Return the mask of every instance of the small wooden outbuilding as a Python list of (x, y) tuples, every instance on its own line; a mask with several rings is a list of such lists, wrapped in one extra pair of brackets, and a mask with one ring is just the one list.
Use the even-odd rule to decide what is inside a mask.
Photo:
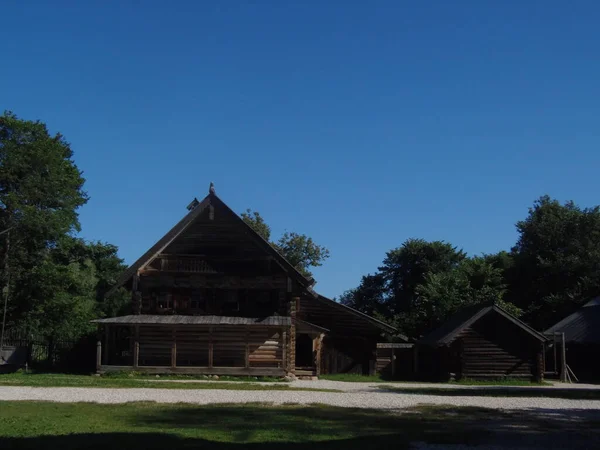
[(593, 381), (600, 379), (600, 297), (596, 297), (585, 304), (578, 310), (546, 330), (545, 334), (550, 337), (556, 334), (564, 334), (566, 346), (566, 362), (570, 368), (580, 380)]
[(478, 305), (460, 310), (441, 326), (418, 341), (415, 350), (416, 373), (422, 378), (442, 380), (467, 378), (478, 379), (520, 378), (535, 381), (542, 381), (544, 372), (544, 347), (546, 337), (497, 305)]

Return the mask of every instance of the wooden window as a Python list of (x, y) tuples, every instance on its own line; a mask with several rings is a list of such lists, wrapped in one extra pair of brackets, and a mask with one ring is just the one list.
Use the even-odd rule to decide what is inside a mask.
[(170, 293), (166, 292), (161, 292), (158, 297), (158, 309), (169, 309), (173, 308), (173, 301), (172, 296)]
[(256, 314), (262, 316), (271, 315), (274, 311), (273, 293), (270, 291), (258, 291), (256, 295), (256, 304), (255, 302)]
[(189, 295), (182, 294), (178, 294), (175, 300), (176, 308), (176, 309), (184, 311), (184, 310), (188, 310), (190, 307), (190, 299)]
[(205, 312), (207, 308), (206, 309), (207, 298), (206, 293), (201, 290), (195, 290), (192, 292), (191, 299), (190, 308), (195, 311), (201, 312)]
[(223, 309), (222, 307), (224, 313), (239, 312), (239, 303), (238, 292), (235, 290), (225, 290), (223, 298)]

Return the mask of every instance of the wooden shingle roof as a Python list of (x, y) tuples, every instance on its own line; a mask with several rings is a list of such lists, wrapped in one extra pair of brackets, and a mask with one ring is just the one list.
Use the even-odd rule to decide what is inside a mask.
[(435, 347), (448, 345), (454, 341), (463, 330), (467, 328), (486, 315), (492, 313), (496, 313), (513, 323), (535, 338), (543, 342), (547, 340), (545, 336), (534, 329), (516, 317), (506, 311), (497, 305), (474, 305), (458, 311), (439, 327), (416, 342), (417, 344)]
[(214, 192), (210, 192), (200, 203), (196, 200), (189, 205), (189, 212), (170, 230), (158, 241), (130, 266), (126, 270), (107, 294), (108, 296), (118, 288), (124, 285), (135, 275), (138, 270), (142, 270), (147, 265), (189, 227), (200, 214), (208, 208), (212, 206), (220, 206), (235, 219), (245, 232), (267, 253), (294, 279), (302, 286), (309, 288), (315, 284), (314, 278), (308, 279), (302, 274), (282, 255), (267, 241), (261, 236), (238, 215), (221, 200), (217, 196)]
[(209, 315), (205, 316), (177, 315), (129, 315), (117, 317), (93, 320), (92, 323), (104, 324), (127, 325), (227, 325), (272, 326), (291, 326), (291, 318), (287, 316), (272, 316), (260, 318), (253, 318)]
[(568, 316), (553, 326), (546, 330), (545, 334), (564, 333), (566, 342), (586, 344), (592, 343), (595, 344), (600, 344), (600, 297), (596, 297), (588, 302), (574, 313)]

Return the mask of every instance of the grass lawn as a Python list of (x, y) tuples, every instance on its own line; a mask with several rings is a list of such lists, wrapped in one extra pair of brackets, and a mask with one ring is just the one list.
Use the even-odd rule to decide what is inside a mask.
[[(353, 382), (384, 383), (393, 383), (398, 384), (405, 383), (424, 382), (418, 381), (406, 381), (385, 379), (378, 375), (371, 376), (355, 374), (336, 374), (332, 375), (320, 375), (319, 379), (334, 381)], [(488, 380), (479, 380), (465, 379), (458, 381), (447, 383), (449, 384), (493, 386), (536, 386), (549, 385), (549, 383), (535, 383), (528, 381), (506, 378), (508, 379)]]
[(513, 387), (494, 386), (484, 387), (477, 389), (433, 387), (410, 387), (382, 385), (378, 388), (387, 392), (393, 392), (401, 394), (445, 396), (450, 397), (462, 396), (481, 397), (511, 397), (534, 398), (558, 398), (580, 400), (600, 400), (600, 389), (585, 389), (579, 388), (575, 389), (561, 388), (529, 387), (526, 388), (517, 386)]
[[(294, 450), (319, 448), (332, 450), (397, 449), (408, 448), (411, 442), (417, 441), (441, 444), (518, 443), (526, 446), (528, 438), (536, 442), (541, 439), (565, 439), (569, 448), (593, 448), (596, 444), (598, 422), (569, 413), (559, 419), (555, 414), (549, 422), (534, 415), (522, 416), (517, 412), (502, 412), (475, 408), (427, 407), (413, 408), (396, 414), (372, 410), (347, 409), (316, 405), (308, 407), (293, 406), (239, 405), (215, 406), (163, 405), (152, 403), (132, 403), (120, 405), (77, 404), (64, 404), (40, 402), (0, 402), (0, 449), (28, 448), (71, 450), (84, 448), (89, 449), (126, 448), (130, 450), (155, 449), (201, 448), (207, 450), (239, 449), (243, 448), (268, 449), (290, 448)], [(577, 419), (576, 435), (569, 435), (568, 419)]]
[[(156, 382), (156, 378), (147, 377), (147, 379), (113, 376), (104, 377), (79, 375), (31, 373), (0, 374), (0, 386), (60, 387), (87, 387), (110, 388), (150, 388), (173, 389), (213, 389), (236, 390), (277, 390), (302, 391), (341, 392), (331, 389), (296, 388), (282, 383), (275, 383), (268, 385), (264, 385), (253, 382), (224, 383), (219, 381), (195, 382), (191, 381), (184, 383), (164, 381)], [(160, 380), (170, 380), (161, 376)]]
[(450, 384), (466, 385), (483, 386), (550, 386), (552, 383), (544, 382), (533, 382), (528, 380), (505, 378), (506, 379), (477, 380), (465, 378), (458, 381), (454, 381), (449, 383)]
[(332, 375), (319, 375), (319, 379), (326, 380), (334, 381), (353, 382), (368, 382), (372, 383), (377, 382), (390, 382), (390, 380), (386, 380), (382, 379), (379, 375), (370, 376), (366, 375), (352, 374), (334, 374)]

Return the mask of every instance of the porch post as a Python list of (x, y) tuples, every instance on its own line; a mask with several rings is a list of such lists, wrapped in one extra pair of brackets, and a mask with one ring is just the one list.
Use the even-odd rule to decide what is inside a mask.
[(322, 349), (322, 342), (324, 337), (324, 333), (320, 333), (316, 339), (316, 358), (315, 365), (316, 363), (315, 371), (317, 377), (321, 374)]
[(560, 377), (561, 381), (565, 383), (568, 381), (567, 374), (566, 351), (565, 333), (563, 331), (561, 334), (560, 332), (561, 346), (561, 373)]
[(413, 372), (415, 376), (417, 376), (419, 371), (418, 362), (418, 346), (415, 344), (413, 347)]
[(208, 357), (208, 367), (211, 368), (213, 367), (213, 343), (212, 336), (213, 328), (209, 326), (209, 344), (208, 348), (209, 352)]
[(176, 328), (174, 327), (172, 331), (171, 355), (171, 368), (175, 369), (176, 367)]
[(136, 368), (137, 370), (139, 363), (139, 325), (135, 325), (134, 328), (134, 336), (133, 355), (133, 359), (132, 364), (135, 370)]
[(250, 367), (249, 358), (249, 340), (250, 336), (249, 329), (250, 328), (246, 327), (245, 340), (245, 368), (249, 368)]
[(109, 357), (109, 336), (111, 331), (111, 327), (107, 324), (104, 329), (104, 362), (105, 366), (110, 364)]
[(101, 369), (102, 349), (102, 344), (100, 339), (99, 338), (97, 342), (96, 361), (96, 370), (98, 373)]
[(288, 371), (287, 352), (287, 333), (283, 327), (282, 329), (281, 335), (282, 337), (282, 364), (283, 368), (286, 372)]

